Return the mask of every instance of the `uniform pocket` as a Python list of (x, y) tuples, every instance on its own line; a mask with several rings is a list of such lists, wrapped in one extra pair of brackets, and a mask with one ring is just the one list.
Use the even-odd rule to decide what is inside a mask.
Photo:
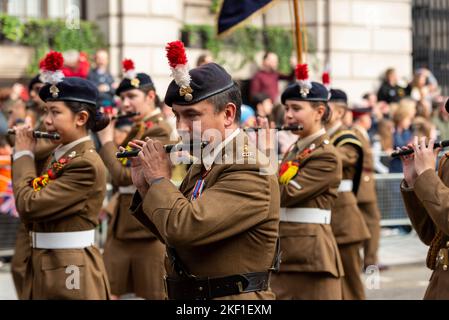
[(39, 291), (40, 295), (39, 299), (84, 299), (86, 291), (85, 284), (85, 265), (84, 254), (81, 252), (71, 252), (51, 251), (41, 256), (41, 269), (39, 274), (37, 276), (41, 279), (36, 279), (40, 286)]
[(305, 271), (308, 270), (313, 270), (313, 266), (315, 258), (317, 238), (316, 235), (306, 234), (300, 234), (302, 235), (289, 236), (285, 236), (280, 238), (281, 250), (281, 270), (283, 265), (294, 265), (300, 269)]

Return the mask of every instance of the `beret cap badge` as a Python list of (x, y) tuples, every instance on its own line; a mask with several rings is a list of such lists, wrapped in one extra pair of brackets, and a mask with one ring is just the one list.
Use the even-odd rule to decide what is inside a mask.
[(137, 78), (133, 78), (135, 79), (132, 79), (130, 83), (132, 83), (130, 84), (136, 88), (139, 88), (140, 84), (140, 80)]
[(180, 87), (179, 91), (179, 95), (184, 98), (185, 101), (189, 102), (193, 100), (193, 90), (190, 85), (191, 79), (187, 62), (187, 58), (183, 42), (179, 41), (174, 41), (167, 44), (166, 48), (167, 56), (172, 73), (172, 77), (174, 78), (176, 84)]
[(61, 69), (62, 69), (64, 61), (62, 54), (60, 52), (50, 51), (40, 63), (39, 66), (41, 70), (40, 80), (44, 83), (51, 83), (50, 92), (53, 98), (57, 98), (60, 91), (56, 85), (56, 84), (60, 82), (64, 79), (64, 75)]

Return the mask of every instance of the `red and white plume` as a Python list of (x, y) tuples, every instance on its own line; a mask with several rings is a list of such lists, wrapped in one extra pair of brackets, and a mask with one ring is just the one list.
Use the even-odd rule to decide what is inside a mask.
[(41, 71), (40, 80), (45, 83), (49, 83), (53, 85), (60, 82), (64, 79), (64, 75), (61, 69), (62, 69), (64, 61), (62, 54), (60, 52), (52, 51), (51, 50), (39, 64), (39, 67)]
[(330, 90), (330, 68), (327, 64), (323, 72), (322, 77), (322, 82), (325, 87), (329, 90)]
[(183, 88), (190, 88), (191, 77), (190, 77), (187, 58), (183, 42), (179, 41), (175, 41), (167, 44), (166, 47), (167, 56), (172, 73), (171, 75), (174, 79), (177, 85)]
[(308, 65), (306, 64), (297, 64), (296, 68), (295, 69), (296, 80), (300, 88), (300, 92), (302, 96), (302, 97), (306, 98), (309, 93), (311, 88), (312, 88), (312, 84), (310, 80), (309, 81), (308, 69)]
[(130, 80), (134, 79), (137, 75), (137, 73), (135, 70), (135, 66), (133, 60), (129, 59), (125, 59), (122, 61), (122, 65), (124, 76), (124, 78), (126, 78)]

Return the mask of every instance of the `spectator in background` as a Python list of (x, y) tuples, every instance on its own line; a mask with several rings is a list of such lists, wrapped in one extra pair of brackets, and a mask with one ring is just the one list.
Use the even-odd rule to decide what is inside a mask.
[[(394, 126), (393, 141), (393, 148), (402, 147), (407, 145), (411, 142), (413, 138), (412, 123), (416, 113), (416, 104), (413, 100), (409, 99), (403, 99), (400, 103), (398, 109), (394, 112), (393, 117)], [(400, 158), (393, 158), (390, 163), (390, 173), (402, 173), (402, 164)]]
[(433, 97), (437, 94), (438, 90), (438, 84), (436, 79), (433, 75), (428, 69), (424, 68), (420, 68), (415, 71), (412, 82), (408, 86), (406, 90), (407, 95), (416, 101), (427, 101), (429, 108)]
[(28, 115), (32, 120), (32, 128), (39, 128), (42, 124), (42, 119), (45, 103), (40, 99), (39, 94), (40, 89), (45, 85), (40, 79), (40, 74), (38, 74), (33, 78), (32, 78), (28, 86), (28, 90), (30, 99), (27, 103), (27, 111)]
[(377, 123), (377, 131), (372, 140), (372, 146), (374, 157), (374, 168), (376, 173), (380, 173), (384, 174), (389, 173), (390, 160), (389, 155), (393, 150), (393, 139), (394, 125), (392, 121), (387, 119), (384, 119)]
[(402, 99), (405, 95), (405, 89), (398, 85), (398, 81), (396, 72), (394, 68), (390, 68), (386, 70), (384, 78), (377, 95), (378, 101), (384, 101), (388, 103), (397, 102)]
[(210, 54), (206, 53), (202, 54), (198, 57), (196, 65), (198, 67), (205, 64), (213, 62), (213, 58)]
[(251, 81), (250, 88), (250, 96), (252, 100), (256, 94), (261, 93), (265, 93), (271, 98), (272, 102), (277, 104), (279, 101), (279, 80), (285, 80), (292, 81), (294, 78), (294, 73), (293, 69), (289, 75), (285, 75), (278, 72), (278, 57), (276, 53), (272, 52), (268, 52), (264, 55), (261, 68), (255, 74)]
[(434, 107), (436, 111), (433, 116), (431, 120), (434, 125), (435, 125), (437, 132), (438, 139), (442, 140), (446, 140), (449, 139), (449, 115), (444, 106), (447, 99), (446, 97), (438, 97), (434, 102)]
[(109, 55), (107, 51), (103, 49), (96, 51), (95, 58), (95, 68), (90, 71), (87, 78), (89, 80), (96, 84), (99, 91), (98, 103), (103, 109), (105, 113), (112, 113), (112, 109), (115, 105), (114, 100), (114, 95), (115, 89), (117, 85), (114, 80), (113, 76), (111, 74), (108, 70), (109, 60)]
[(269, 121), (273, 123), (274, 119), (272, 113), (274, 105), (271, 99), (267, 94), (263, 93), (258, 93), (253, 96), (252, 102), (252, 106), (257, 116), (268, 117)]

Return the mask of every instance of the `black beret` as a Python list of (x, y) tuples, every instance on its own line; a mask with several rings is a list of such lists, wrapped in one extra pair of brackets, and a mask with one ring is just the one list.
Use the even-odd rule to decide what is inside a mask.
[(33, 77), (28, 85), (28, 89), (30, 93), (31, 92), (33, 88), (34, 85), (38, 83), (43, 83), (40, 78), (40, 74), (37, 75)]
[(330, 89), (330, 93), (331, 95), (329, 101), (330, 102), (341, 102), (347, 104), (348, 100), (347, 98), (347, 94), (343, 91), (339, 89)]
[(226, 70), (219, 65), (214, 63), (208, 63), (189, 71), (191, 78), (190, 84), (192, 99), (189, 100), (180, 94), (180, 87), (176, 84), (175, 79), (171, 82), (167, 90), (164, 101), (166, 105), (172, 107), (173, 104), (182, 105), (190, 105), (195, 104), (217, 94), (218, 94), (227, 90), (234, 86), (234, 82), (231, 76), (226, 71)]
[(115, 93), (118, 97), (123, 92), (128, 91), (134, 89), (139, 89), (145, 87), (154, 87), (153, 81), (149, 75), (144, 73), (138, 73), (134, 79), (132, 79), (124, 78), (120, 83)]
[(449, 99), (448, 99), (445, 104), (445, 108), (448, 113), (449, 113)]
[(286, 100), (307, 101), (314, 102), (329, 102), (329, 92), (324, 85), (317, 82), (311, 82), (312, 87), (309, 92), (306, 96), (302, 96), (300, 87), (298, 83), (291, 84), (285, 89), (281, 96), (281, 100), (282, 104), (286, 104)]
[(46, 102), (49, 101), (69, 101), (82, 102), (90, 104), (95, 105), (97, 104), (98, 90), (96, 86), (90, 81), (82, 78), (76, 77), (65, 77), (62, 81), (56, 84), (57, 92), (54, 92), (53, 85), (47, 83), (42, 88), (39, 93), (40, 99)]

